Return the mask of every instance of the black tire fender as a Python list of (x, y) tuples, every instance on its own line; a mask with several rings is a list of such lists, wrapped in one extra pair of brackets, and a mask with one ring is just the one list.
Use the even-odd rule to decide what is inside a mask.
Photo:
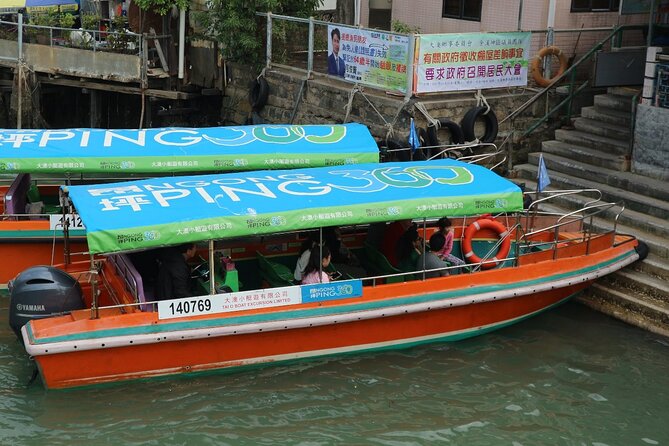
[(261, 76), (250, 82), (249, 95), (249, 102), (253, 111), (260, 111), (266, 104), (268, 99), (269, 93), (269, 85), (267, 81), (264, 76)]
[[(440, 124), (440, 129), (445, 129), (449, 131), (452, 144), (461, 144), (465, 141), (462, 128), (455, 122), (446, 118), (440, 118), (438, 120)], [(429, 125), (427, 129), (428, 138), (431, 146), (440, 146), (441, 144), (438, 135), (438, 129), (434, 126)], [(438, 147), (434, 150), (440, 150)]]
[(488, 108), (483, 106), (476, 106), (467, 111), (460, 124), (464, 135), (464, 140), (469, 142), (477, 140), (474, 129), (476, 121), (479, 117), (483, 117), (485, 124), (485, 134), (478, 140), (483, 143), (493, 143), (497, 137), (498, 131), (498, 121), (496, 115), (492, 109), (485, 113)]

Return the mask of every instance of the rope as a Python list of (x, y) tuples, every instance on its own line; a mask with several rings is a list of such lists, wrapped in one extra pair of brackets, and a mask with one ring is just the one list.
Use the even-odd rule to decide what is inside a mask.
[(415, 108), (424, 115), (429, 124), (427, 125), (432, 126), (433, 126), (437, 129), (441, 128), (440, 127), (440, 121), (432, 117), (427, 110), (425, 106), (425, 105), (420, 102), (416, 102), (414, 105)]
[(477, 107), (482, 105), (486, 107), (486, 111), (482, 114), (488, 114), (491, 108), (487, 101), (482, 92), (483, 91), (479, 89), (475, 95), (475, 97), (477, 101)]
[(264, 67), (261, 71), (259, 75), (257, 76), (256, 80), (258, 80), (262, 77), (266, 77), (265, 75), (267, 67)]
[(356, 93), (360, 91), (358, 85), (359, 84), (355, 84), (350, 91), (347, 103), (344, 108), (346, 110), (346, 114), (343, 123), (349, 122), (348, 121), (352, 107), (352, 103)]
[(345, 106), (346, 114), (344, 121), (345, 124), (349, 119), (353, 101), (356, 93), (360, 93), (362, 96), (381, 119), (383, 121), (383, 125), (387, 130), (385, 140), (388, 141), (388, 139), (393, 137), (394, 133), (394, 126), (405, 106), (410, 102), (410, 98), (405, 98), (401, 104), (391, 122), (389, 123), (364, 93), (361, 87), (355, 84), (350, 91), (347, 103)]
[(308, 80), (308, 77), (305, 77), (302, 81), (300, 89), (298, 93), (298, 96), (296, 100), (295, 105), (291, 114), (291, 118), (290, 119), (289, 124), (293, 124), (297, 111), (299, 105), (302, 99), (303, 95), (303, 91), (306, 84)]

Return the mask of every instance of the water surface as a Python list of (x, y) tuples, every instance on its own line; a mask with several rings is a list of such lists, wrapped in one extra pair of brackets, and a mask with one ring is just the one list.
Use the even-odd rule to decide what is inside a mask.
[(46, 391), (38, 382), (26, 386), (34, 367), (6, 324), (8, 298), (0, 298), (0, 445), (304, 445), (363, 444), (398, 446), (443, 444), (460, 445), (669, 445), (669, 341), (594, 312), (578, 304), (569, 304), (523, 323), (488, 335), (450, 344), (434, 344), (408, 350), (341, 357), (254, 370), (241, 373), (158, 380), (65, 391)]

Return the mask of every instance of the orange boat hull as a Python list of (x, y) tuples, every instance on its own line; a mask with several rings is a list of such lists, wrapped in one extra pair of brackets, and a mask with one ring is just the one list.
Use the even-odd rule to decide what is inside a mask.
[[(90, 319), (89, 313), (32, 321), (23, 328), (26, 349), (36, 360), (46, 388), (60, 388), (170, 375), (190, 374), (224, 369), (233, 370), (255, 365), (352, 352), (407, 347), (427, 342), (456, 340), (488, 332), (522, 320), (564, 302), (596, 279), (636, 260), (635, 241), (586, 255), (577, 249), (567, 250), (556, 260), (542, 260), (517, 267), (491, 270), (474, 274), (452, 276), (435, 279), (365, 287), (362, 297), (357, 298), (165, 320), (159, 320), (157, 313), (130, 312)], [(598, 251), (595, 242), (589, 248)]]

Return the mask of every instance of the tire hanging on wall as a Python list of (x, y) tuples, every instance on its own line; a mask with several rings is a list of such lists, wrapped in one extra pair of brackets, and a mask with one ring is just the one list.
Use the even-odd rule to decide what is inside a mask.
[(264, 76), (261, 76), (250, 82), (249, 95), (249, 102), (253, 111), (256, 112), (260, 111), (266, 104), (268, 99), (269, 93), (269, 86), (267, 81)]
[[(451, 138), (451, 142), (454, 144), (460, 144), (465, 141), (462, 129), (457, 123), (447, 118), (439, 118), (438, 120), (440, 124), (439, 129), (445, 129), (449, 131)], [(427, 131), (431, 146), (432, 145), (439, 145), (438, 130), (435, 126), (428, 126)]]
[[(465, 141), (473, 141), (477, 140), (474, 129), (476, 121), (479, 117), (483, 118), (485, 125), (485, 134), (480, 138), (478, 138), (479, 142), (484, 143), (493, 143), (497, 137), (498, 131), (498, 120), (493, 110), (483, 106), (477, 106), (467, 111), (467, 112), (461, 121), (461, 126), (464, 136)], [(487, 114), (485, 110), (489, 110)]]

